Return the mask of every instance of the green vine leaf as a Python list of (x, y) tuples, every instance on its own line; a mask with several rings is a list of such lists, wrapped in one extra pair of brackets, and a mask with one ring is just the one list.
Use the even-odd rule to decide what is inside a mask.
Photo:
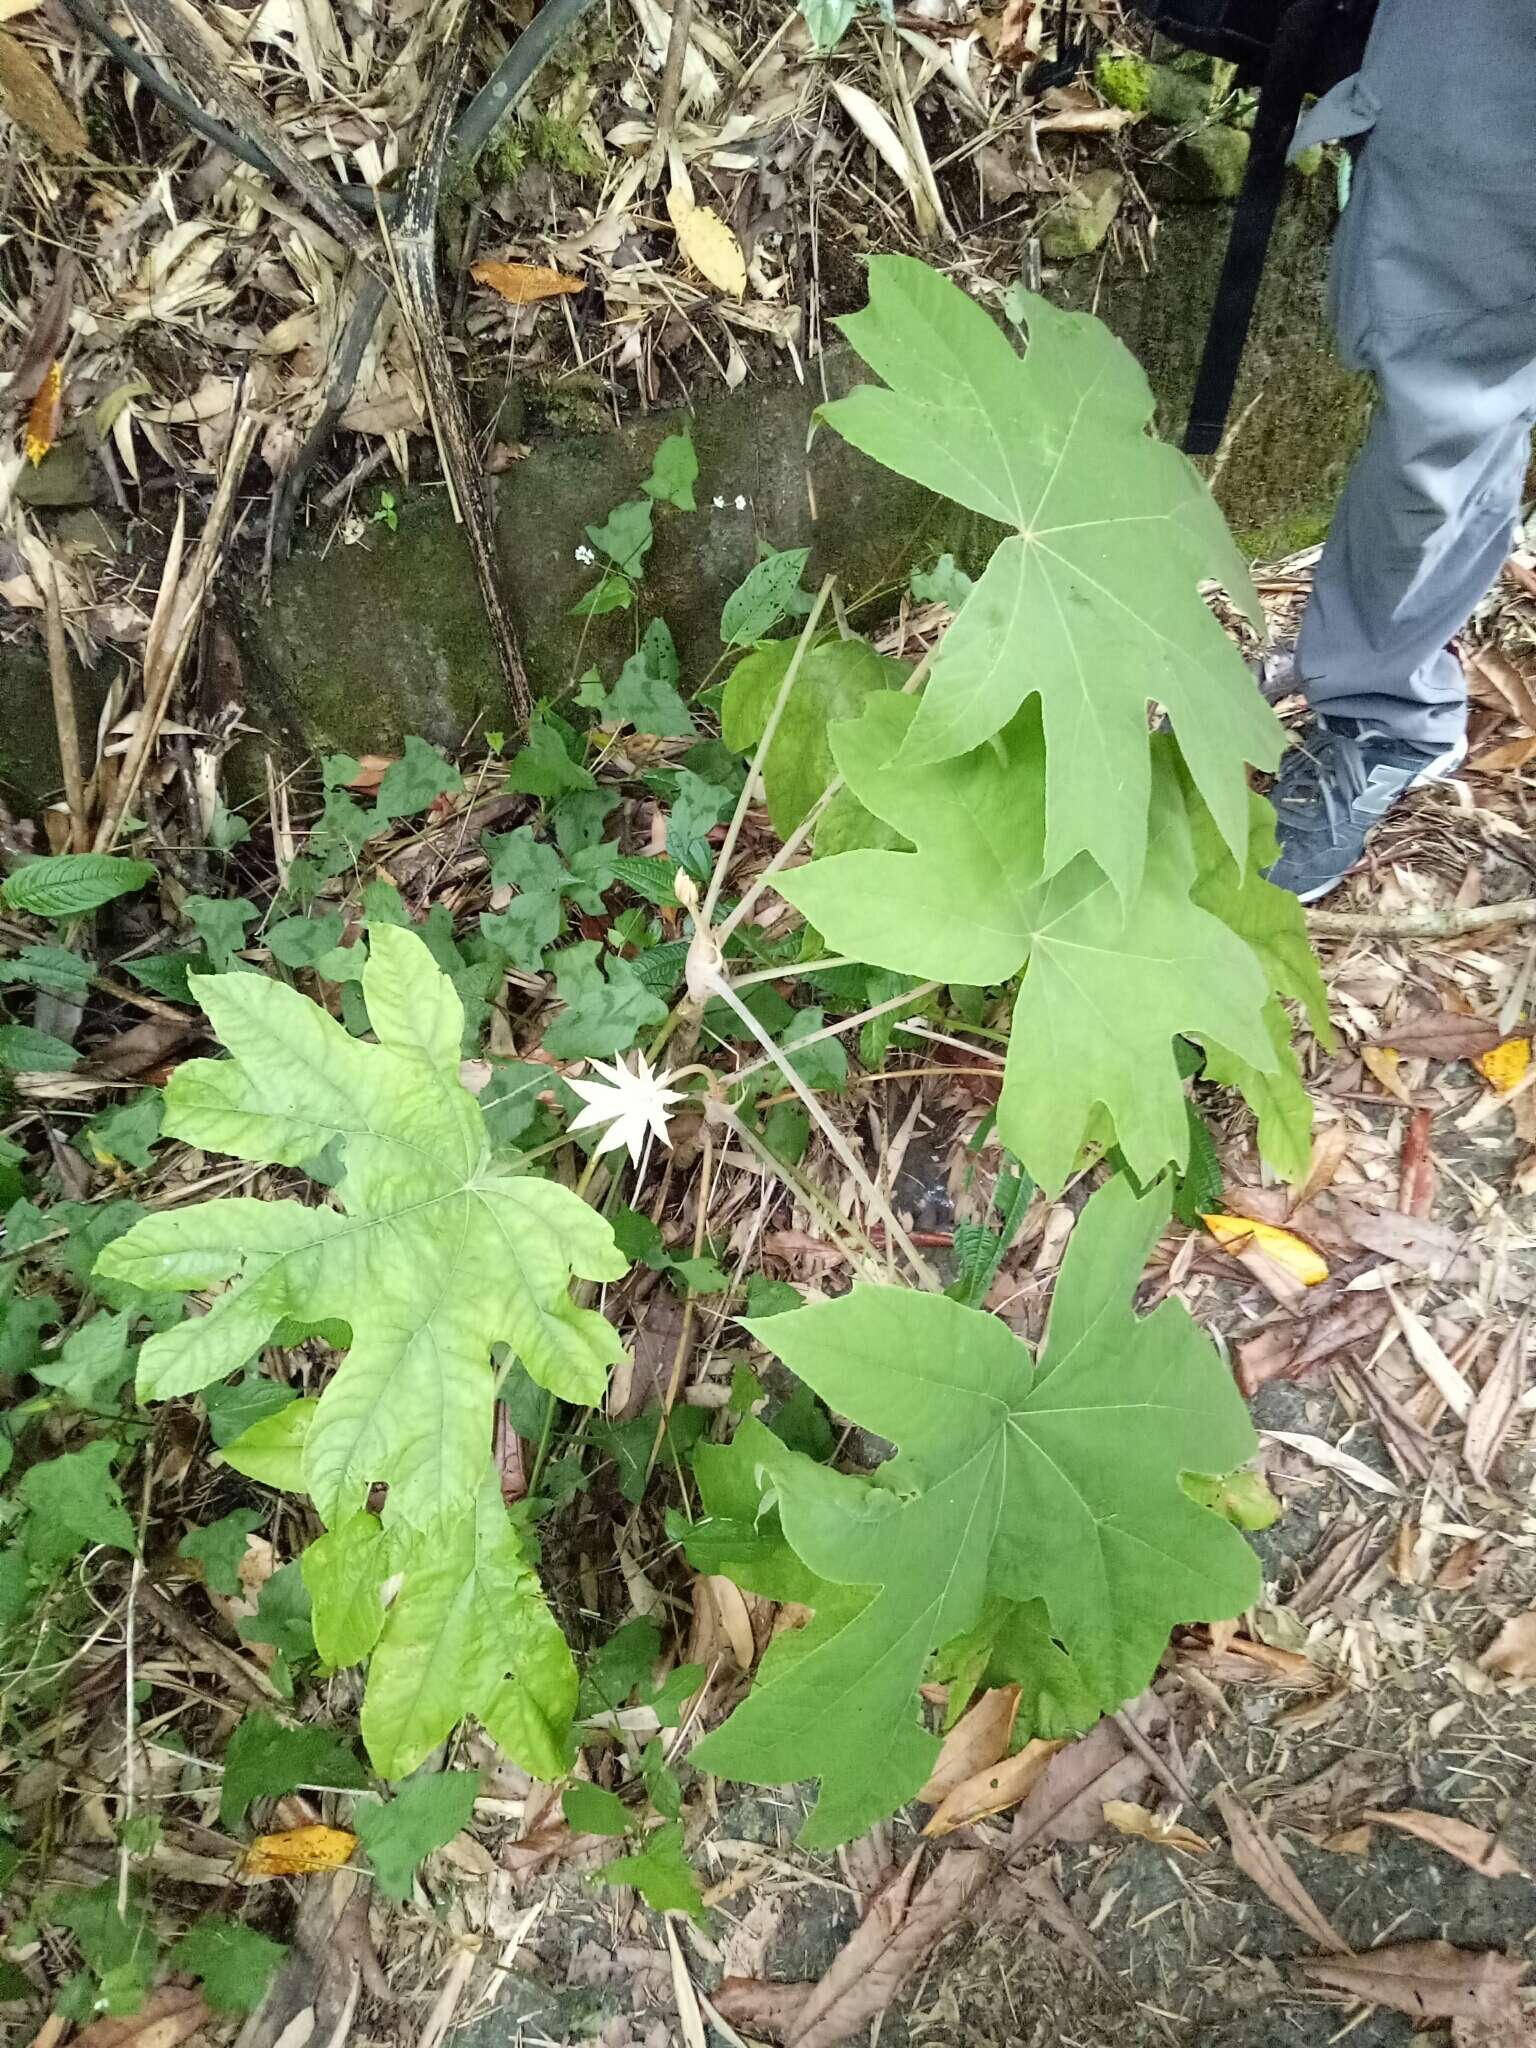
[(380, 1892), (400, 1904), (410, 1898), (415, 1871), (427, 1856), (448, 1843), (469, 1824), (481, 1780), (479, 1772), (446, 1771), (419, 1778), (402, 1787), (392, 1800), (381, 1804), (359, 1802), (354, 1810), (354, 1825), (368, 1854)]
[(202, 1148), (254, 1160), (297, 1166), (338, 1141), (346, 1170), (335, 1192), (340, 1208), (307, 1208), (293, 1200), (225, 1199), (147, 1217), (102, 1253), (97, 1272), (154, 1291), (209, 1289), (233, 1281), (208, 1312), (148, 1339), (139, 1356), (140, 1396), (160, 1400), (197, 1391), (241, 1368), (286, 1321), (350, 1327), (351, 1349), (322, 1394), (303, 1443), (303, 1480), (329, 1527), (363, 1506), (372, 1483), (388, 1484), (390, 1519), (424, 1527), (474, 1497), (491, 1439), (492, 1345), (506, 1343), (538, 1382), (568, 1401), (595, 1404), (622, 1349), (610, 1324), (571, 1303), (570, 1278), (615, 1279), (626, 1269), (606, 1221), (567, 1188), (493, 1165), (479, 1107), (459, 1081), (462, 1004), (415, 934), (385, 924), (372, 928), (362, 987), (378, 1045), (363, 1044), (297, 990), (253, 973), (202, 977), (197, 992), (232, 1060), (184, 1062), (165, 1090), (165, 1132)]
[(912, 698), (882, 695), (869, 699), (861, 720), (832, 730), (835, 758), (860, 802), (915, 843), (914, 854), (865, 849), (818, 860), (783, 877), (781, 889), (837, 953), (926, 979), (983, 985), (1007, 981), (1023, 967), (998, 1114), (998, 1134), (1035, 1180), (1052, 1194), (1065, 1184), (1102, 1103), (1131, 1171), (1144, 1183), (1188, 1155), (1189, 1131), (1174, 1041), (1181, 1032), (1220, 1044), (1262, 1071), (1273, 1071), (1276, 1055), (1264, 1024), (1265, 975), (1247, 944), (1189, 896), (1197, 872), (1187, 811), (1166, 740), (1153, 749), (1148, 855), (1138, 888), (1125, 903), (1087, 855), (1054, 876), (1045, 874), (1042, 826), (1045, 765), (1038, 718), (1030, 708), (971, 755), (909, 767), (903, 743), (917, 716)]
[[(831, 638), (806, 650), (763, 765), (765, 792), (771, 822), (781, 838), (787, 838), (811, 810), (835, 774), (828, 734), (829, 724), (856, 718), (871, 692), (899, 690), (908, 673), (906, 665), (879, 655), (866, 641)], [(726, 683), (722, 704), (722, 735), (729, 748), (748, 754), (760, 740), (796, 649), (794, 640), (764, 641), (739, 662)]]
[(685, 1856), (683, 1827), (680, 1821), (666, 1821), (650, 1833), (637, 1853), (615, 1860), (593, 1874), (589, 1881), (595, 1886), (633, 1885), (654, 1912), (682, 1911), (703, 1926), (706, 1916), (697, 1879)]
[(249, 2012), (259, 2005), (275, 1972), (287, 1954), (286, 1946), (221, 1915), (208, 1915), (196, 1921), (171, 1951), (172, 1967), (201, 1979), (206, 2000), (214, 2012), (229, 2013)]
[(284, 1725), (260, 1711), (248, 1714), (235, 1729), (226, 1752), (219, 1814), (221, 1826), (230, 1831), (242, 1823), (252, 1801), (259, 1797), (279, 1798), (304, 1786), (362, 1790), (368, 1778), (349, 1746), (325, 1729)]
[(1247, 569), (1206, 486), (1183, 454), (1147, 434), (1154, 403), (1141, 367), (1100, 322), (1024, 293), (1030, 346), (1022, 359), (986, 311), (940, 273), (907, 256), (873, 258), (868, 308), (839, 322), (851, 344), (889, 388), (863, 384), (820, 414), (865, 454), (1010, 529), (940, 646), (908, 748), (913, 764), (964, 754), (1006, 726), (1030, 695), (1039, 694), (1049, 758), (1043, 871), (1050, 876), (1089, 851), (1124, 899), (1135, 892), (1146, 851), (1149, 780), (1147, 700), (1165, 705), (1193, 776), (1235, 857), (1247, 852), (1245, 761), (1271, 769), (1282, 747), (1281, 727), (1255, 690), (1236, 649), (1199, 596), (1201, 579), (1220, 581), (1256, 622), (1262, 617)]
[(865, 1594), (772, 1647), (748, 1701), (694, 1752), (695, 1763), (725, 1776), (768, 1785), (815, 1775), (823, 1792), (801, 1839), (818, 1848), (849, 1838), (915, 1795), (938, 1748), (919, 1720), (917, 1692), (929, 1653), (977, 1626), (988, 1597), (1045, 1604), (1051, 1644), (1070, 1659), (1075, 1681), (1106, 1712), (1147, 1684), (1175, 1623), (1232, 1616), (1259, 1594), (1258, 1562), (1236, 1531), (1183, 1492), (1180, 1473), (1227, 1471), (1251, 1457), (1257, 1439), (1225, 1366), (1179, 1303), (1169, 1301), (1139, 1321), (1132, 1300), (1143, 1262), (1169, 1211), (1165, 1188), (1138, 1198), (1121, 1177), (1093, 1197), (1070, 1239), (1043, 1348), (1035, 1361), (1002, 1322), (942, 1297), (874, 1286), (770, 1320), (753, 1331), (836, 1411), (900, 1447), (873, 1480), (839, 1474), (756, 1436), (755, 1453), (776, 1502), (785, 1540), (811, 1573)]

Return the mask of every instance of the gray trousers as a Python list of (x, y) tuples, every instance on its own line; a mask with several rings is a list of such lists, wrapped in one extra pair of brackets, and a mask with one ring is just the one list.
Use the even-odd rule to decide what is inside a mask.
[(1456, 743), (1465, 725), (1465, 684), (1448, 643), (1495, 580), (1511, 545), (1536, 417), (1536, 0), (1383, 0), (1362, 69), (1303, 116), (1294, 146), (1349, 137), (1364, 138), (1333, 254), (1332, 311), (1343, 360), (1374, 375), (1378, 402), (1369, 435), (1339, 502), (1299, 638), (1296, 666), (1315, 710), (1360, 719), (1394, 736), (1437, 747)]

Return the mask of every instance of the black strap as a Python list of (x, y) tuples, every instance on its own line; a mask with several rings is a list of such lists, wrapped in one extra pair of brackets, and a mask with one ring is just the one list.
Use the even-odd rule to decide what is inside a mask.
[(1337, 13), (1337, 0), (1298, 0), (1284, 11), (1264, 73), (1248, 163), (1236, 208), (1183, 444), (1188, 454), (1212, 454), (1219, 448), (1230, 410), (1274, 223), (1284, 188), (1287, 153), (1306, 93), (1316, 87), (1318, 43), (1331, 14)]

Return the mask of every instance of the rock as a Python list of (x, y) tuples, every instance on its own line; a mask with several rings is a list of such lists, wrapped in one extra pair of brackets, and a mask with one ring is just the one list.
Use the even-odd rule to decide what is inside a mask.
[(1042, 253), (1050, 260), (1063, 261), (1089, 254), (1101, 247), (1122, 202), (1126, 181), (1117, 173), (1106, 169), (1088, 173), (1043, 220), (1039, 237)]
[(1299, 153), (1293, 161), (1292, 167), (1298, 175), (1309, 178), (1315, 176), (1321, 168), (1325, 156), (1324, 144), (1313, 144)]
[(1170, 66), (1155, 64), (1129, 52), (1101, 52), (1095, 62), (1094, 77), (1099, 90), (1112, 104), (1137, 112), (1145, 112), (1154, 120), (1171, 126), (1203, 121), (1211, 108), (1212, 88), (1209, 79), (1191, 75)]
[(1205, 201), (1235, 199), (1241, 187), (1251, 148), (1250, 137), (1240, 129), (1211, 124), (1180, 140), (1172, 157), (1172, 175), (1179, 180), (1179, 198)]
[(38, 508), (87, 506), (94, 503), (99, 492), (100, 474), (81, 436), (71, 435), (62, 440), (50, 450), (39, 465), (24, 463), (14, 485), (14, 494), (19, 502)]

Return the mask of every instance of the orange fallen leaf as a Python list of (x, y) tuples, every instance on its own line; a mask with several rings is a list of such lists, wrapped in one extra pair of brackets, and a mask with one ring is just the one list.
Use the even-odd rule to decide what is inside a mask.
[(365, 793), (376, 791), (381, 783), (385, 773), (398, 757), (375, 754), (368, 754), (357, 758), (358, 773), (345, 785), (348, 789)]
[(1063, 1740), (1035, 1740), (1026, 1744), (1022, 1750), (956, 1785), (944, 1798), (922, 1831), (925, 1836), (938, 1837), (1015, 1806), (1027, 1797), (1043, 1775), (1053, 1755), (1065, 1746)]
[(1523, 1873), (1519, 1860), (1491, 1833), (1453, 1817), (1412, 1809), (1387, 1810), (1366, 1809), (1361, 1819), (1391, 1827), (1443, 1851), (1480, 1873), (1495, 1879)]
[(1120, 1800), (1110, 1800), (1103, 1803), (1104, 1820), (1119, 1833), (1192, 1855), (1210, 1854), (1213, 1844), (1188, 1828), (1170, 1821), (1161, 1821), (1143, 1805)]
[(1506, 1622), (1493, 1642), (1478, 1659), (1479, 1668), (1495, 1676), (1512, 1682), (1511, 1690), (1522, 1690), (1536, 1681), (1536, 1609), (1532, 1609)]
[(317, 1823), (254, 1838), (239, 1858), (234, 1875), (246, 1882), (335, 1870), (348, 1862), (358, 1842), (355, 1833)]
[(1007, 1755), (1020, 1700), (1020, 1688), (1016, 1685), (990, 1689), (963, 1714), (945, 1737), (931, 1775), (916, 1797), (923, 1803), (938, 1806), (956, 1786), (996, 1764)]
[(585, 289), (585, 280), (565, 274), (545, 266), (483, 260), (472, 265), (471, 275), (478, 282), (487, 286), (508, 302), (515, 305), (536, 303), (563, 295), (578, 293)]
[(1477, 1058), (1474, 1062), (1486, 1081), (1499, 1093), (1508, 1093), (1523, 1079), (1530, 1065), (1531, 1047), (1528, 1037), (1516, 1037), (1505, 1040)]
[(36, 468), (57, 441), (62, 413), (62, 366), (55, 359), (50, 365), (28, 409), (24, 443), (25, 458)]
[(1252, 1248), (1264, 1253), (1295, 1281), (1306, 1287), (1314, 1286), (1329, 1278), (1329, 1266), (1313, 1246), (1293, 1233), (1274, 1225), (1223, 1214), (1203, 1214), (1200, 1219), (1223, 1249), (1236, 1253)]

